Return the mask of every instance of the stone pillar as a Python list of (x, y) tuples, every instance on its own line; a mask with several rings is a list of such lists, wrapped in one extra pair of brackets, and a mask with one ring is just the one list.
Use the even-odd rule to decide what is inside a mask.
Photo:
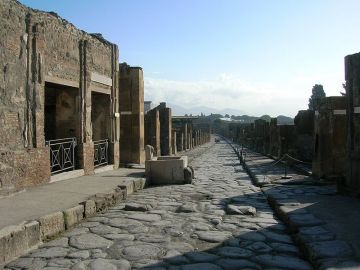
[(145, 118), (145, 145), (150, 145), (154, 147), (154, 151), (157, 156), (161, 156), (160, 137), (160, 123), (159, 112), (157, 109), (153, 109), (149, 111), (148, 111)]
[(120, 81), (119, 87), (120, 99), (120, 114), (121, 118), (120, 120), (121, 124), (120, 129), (120, 163), (135, 163), (139, 164), (144, 163), (145, 159), (144, 144), (144, 89), (143, 70), (139, 67), (131, 67), (126, 64), (120, 64)]
[(171, 155), (172, 153), (172, 141), (171, 136), (172, 138), (172, 123), (171, 112), (171, 108), (168, 108), (164, 107), (166, 108), (161, 108), (159, 109), (160, 119), (160, 134), (161, 154), (162, 156)]
[(184, 136), (183, 132), (179, 132), (179, 134), (178, 132), (179, 136), (177, 136), (177, 150), (179, 151), (183, 151), (183, 144)]
[(356, 195), (360, 194), (360, 119), (360, 53), (345, 56), (345, 72), (346, 88), (347, 110), (347, 150), (347, 170), (346, 183), (343, 184), (342, 188)]
[(78, 141), (78, 161), (79, 167), (84, 169), (85, 174), (94, 174), (94, 145), (92, 139), (92, 124), (91, 120), (92, 102), (92, 98), (91, 91), (89, 88), (91, 84), (91, 77), (90, 72), (87, 67), (87, 63), (86, 58), (87, 58), (88, 42), (87, 40), (81, 40), (80, 45), (80, 83), (79, 92), (80, 94), (78, 110), (79, 128), (76, 132)]
[(110, 132), (109, 155), (109, 163), (114, 165), (114, 168), (118, 168), (120, 161), (120, 112), (119, 114), (120, 109), (119, 94), (120, 96), (119, 81), (119, 53), (117, 45), (113, 44), (112, 47), (112, 79), (110, 107), (111, 116), (110, 125), (111, 132)]
[(187, 150), (188, 148), (188, 132), (187, 123), (184, 123), (182, 129), (183, 127), (183, 132), (182, 130), (183, 136), (183, 150)]
[(176, 131), (173, 131), (172, 136), (172, 154), (177, 155), (177, 136)]

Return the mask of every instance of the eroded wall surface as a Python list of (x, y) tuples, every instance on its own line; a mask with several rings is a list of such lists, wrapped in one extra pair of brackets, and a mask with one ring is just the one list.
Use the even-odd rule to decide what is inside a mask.
[[(62, 112), (57, 108), (59, 114), (57, 131), (63, 126), (65, 130), (71, 130), (78, 141), (77, 165), (90, 174), (93, 170), (93, 157), (91, 113), (91, 94), (93, 90), (105, 93), (111, 96), (111, 114), (118, 112), (117, 74), (118, 50), (117, 46), (105, 40), (99, 35), (91, 35), (80, 30), (55, 14), (32, 10), (13, 0), (3, 0), (0, 4), (0, 33), (2, 37), (0, 41), (0, 61), (3, 73), (0, 82), (0, 141), (0, 189), (16, 189), (50, 181), (50, 173), (49, 149), (45, 142), (45, 92), (48, 83), (60, 86), (63, 88), (70, 87), (77, 89), (77, 93), (70, 99), (65, 96), (66, 91), (61, 93), (58, 101), (63, 108)], [(111, 117), (111, 143), (116, 144), (119, 138), (119, 118)], [(69, 117), (65, 117), (70, 111), (76, 119), (76, 125), (70, 127)], [(65, 111), (64, 104), (70, 105)]]

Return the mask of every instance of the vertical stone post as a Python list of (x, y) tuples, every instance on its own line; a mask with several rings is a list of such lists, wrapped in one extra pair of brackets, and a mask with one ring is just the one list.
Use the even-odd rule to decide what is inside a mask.
[(144, 89), (143, 70), (139, 67), (131, 67), (126, 64), (120, 64), (120, 108), (121, 122), (120, 131), (121, 135), (120, 142), (120, 162), (125, 164), (128, 163), (135, 163), (139, 164), (144, 163), (145, 159), (144, 144)]
[(184, 123), (182, 127), (184, 129), (182, 130), (183, 136), (183, 150), (187, 150), (188, 148), (188, 132), (187, 123)]
[(160, 137), (160, 123), (159, 112), (157, 109), (153, 109), (149, 111), (148, 111), (145, 118), (145, 143), (146, 145), (150, 145), (154, 147), (154, 150), (157, 156), (161, 156)]
[(180, 136), (177, 136), (177, 151), (183, 151), (183, 144), (184, 136), (183, 132), (179, 132), (178, 135)]
[(177, 135), (176, 131), (173, 131), (172, 136), (172, 154), (177, 155)]
[(78, 144), (79, 167), (84, 169), (85, 174), (94, 174), (94, 145), (92, 141), (91, 109), (92, 104), (91, 99), (91, 91), (88, 89), (91, 83), (91, 79), (90, 73), (87, 68), (87, 54), (88, 40), (80, 40), (80, 86), (79, 90), (80, 94), (79, 127), (79, 131), (77, 137), (79, 141)]
[(111, 90), (110, 119), (111, 127), (109, 149), (109, 163), (114, 165), (114, 168), (118, 168), (120, 161), (120, 146), (119, 142), (120, 138), (120, 123), (119, 104), (120, 106), (119, 97), (119, 72), (118, 57), (119, 59), (118, 49), (117, 45), (113, 44), (112, 47), (112, 83)]
[(172, 138), (172, 123), (171, 112), (171, 108), (168, 108), (164, 107), (166, 108), (161, 108), (159, 109), (160, 117), (160, 134), (161, 154), (162, 156), (171, 155), (172, 153), (172, 141), (171, 136)]

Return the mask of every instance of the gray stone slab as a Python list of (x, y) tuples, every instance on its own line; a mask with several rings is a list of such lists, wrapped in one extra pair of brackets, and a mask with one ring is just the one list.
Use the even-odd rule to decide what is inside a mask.
[(102, 248), (106, 248), (113, 244), (113, 242), (109, 240), (95, 234), (86, 233), (88, 234), (84, 234), (73, 236), (70, 239), (69, 244), (74, 247), (81, 249), (87, 249)]
[(311, 265), (307, 262), (303, 260), (296, 257), (285, 256), (275, 255), (271, 255), (265, 254), (267, 255), (259, 255), (253, 258), (257, 261), (257, 262), (264, 265), (269, 267), (280, 268), (299, 270), (311, 270), (313, 269)]
[(351, 248), (346, 242), (338, 240), (333, 240), (335, 241), (330, 241), (316, 242), (310, 243), (307, 245), (308, 251), (311, 257), (315, 259), (326, 258), (332, 258), (336, 257), (338, 258), (345, 257), (349, 257), (353, 255), (353, 252)]

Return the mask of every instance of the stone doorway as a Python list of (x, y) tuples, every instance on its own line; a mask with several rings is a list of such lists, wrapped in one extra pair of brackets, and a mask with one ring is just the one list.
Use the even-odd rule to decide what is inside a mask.
[(80, 126), (79, 121), (79, 113), (78, 102), (79, 92), (78, 88), (46, 82), (45, 85), (45, 103), (44, 118), (45, 126), (44, 131), (46, 144), (50, 149), (50, 165), (52, 174), (58, 173), (75, 169), (78, 162), (76, 158), (77, 154), (76, 146), (79, 140), (79, 130)]
[(94, 144), (94, 167), (104, 166), (109, 164), (109, 141), (111, 133), (111, 125), (110, 110), (111, 112), (110, 103), (110, 95), (96, 92), (92, 92), (92, 111), (91, 115), (92, 127), (92, 136)]

